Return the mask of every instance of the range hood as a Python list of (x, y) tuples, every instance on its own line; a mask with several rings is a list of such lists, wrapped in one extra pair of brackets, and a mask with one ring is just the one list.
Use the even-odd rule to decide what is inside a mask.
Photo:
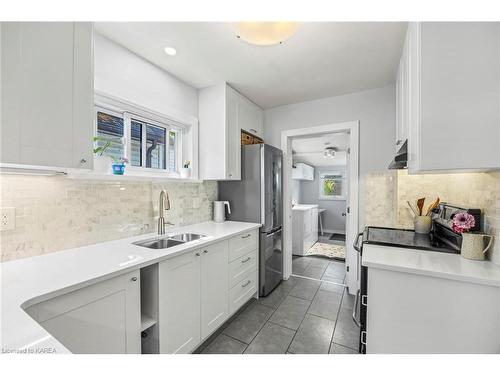
[(405, 141), (396, 154), (395, 158), (394, 159), (390, 164), (388, 168), (391, 169), (406, 169), (407, 167), (408, 154), (407, 149), (407, 140), (405, 140)]

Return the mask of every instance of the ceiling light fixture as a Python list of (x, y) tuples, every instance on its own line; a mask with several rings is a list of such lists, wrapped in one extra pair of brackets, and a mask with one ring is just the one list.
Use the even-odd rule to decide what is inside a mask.
[(164, 49), (164, 51), (167, 55), (172, 56), (176, 55), (177, 52), (175, 48), (170, 46), (166, 46)]
[(239, 38), (250, 44), (261, 46), (268, 46), (280, 44), (289, 39), (295, 33), (298, 26), (297, 22), (238, 22), (233, 24), (233, 28), (236, 34), (237, 38)]
[(328, 147), (324, 149), (324, 154), (323, 154), (325, 158), (333, 158), (335, 155), (335, 151), (337, 150), (333, 147)]

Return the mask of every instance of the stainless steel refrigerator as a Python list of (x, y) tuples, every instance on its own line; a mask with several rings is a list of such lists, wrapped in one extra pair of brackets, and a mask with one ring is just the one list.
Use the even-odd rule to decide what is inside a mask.
[(255, 145), (242, 145), (241, 170), (241, 181), (227, 181), (219, 182), (219, 200), (226, 200), (230, 202), (231, 212), (229, 220), (261, 223), (260, 233), (259, 276), (259, 296), (266, 296), (280, 283), (283, 274), (282, 235), (282, 150), (263, 144)]

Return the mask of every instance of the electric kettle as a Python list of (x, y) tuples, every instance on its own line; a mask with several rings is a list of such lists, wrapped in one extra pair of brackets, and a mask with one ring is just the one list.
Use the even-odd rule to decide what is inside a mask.
[(213, 218), (214, 222), (218, 223), (222, 223), (226, 220), (225, 213), (225, 207), (227, 204), (228, 214), (232, 214), (231, 213), (230, 205), (228, 201), (214, 201), (214, 213)]

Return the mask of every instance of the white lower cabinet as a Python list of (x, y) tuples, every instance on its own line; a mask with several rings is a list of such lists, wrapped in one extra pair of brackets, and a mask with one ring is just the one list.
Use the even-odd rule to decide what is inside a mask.
[(37, 304), (27, 308), (26, 312), (36, 320), (53, 336), (72, 352), (79, 354), (104, 354), (141, 353), (141, 341), (140, 336), (141, 326), (140, 303), (140, 278), (139, 270), (94, 284), (58, 297)]
[(159, 263), (159, 350), (161, 354), (190, 353), (200, 342), (200, 273), (201, 251), (197, 250)]
[(229, 317), (257, 293), (258, 231), (253, 230), (159, 263), (158, 271), (159, 289), (158, 297), (159, 303), (159, 352), (163, 354), (190, 353), (221, 326)]
[(451, 354), (466, 353), (473, 354), (500, 353), (500, 290), (499, 286), (477, 284), (472, 282), (454, 280), (422, 274), (416, 274), (368, 267), (368, 294), (361, 301), (367, 308), (366, 333), (366, 354)]
[(228, 274), (228, 241), (223, 241), (206, 248), (202, 249), (201, 266), (201, 339), (203, 340), (218, 328), (228, 317), (228, 278), (223, 276)]

